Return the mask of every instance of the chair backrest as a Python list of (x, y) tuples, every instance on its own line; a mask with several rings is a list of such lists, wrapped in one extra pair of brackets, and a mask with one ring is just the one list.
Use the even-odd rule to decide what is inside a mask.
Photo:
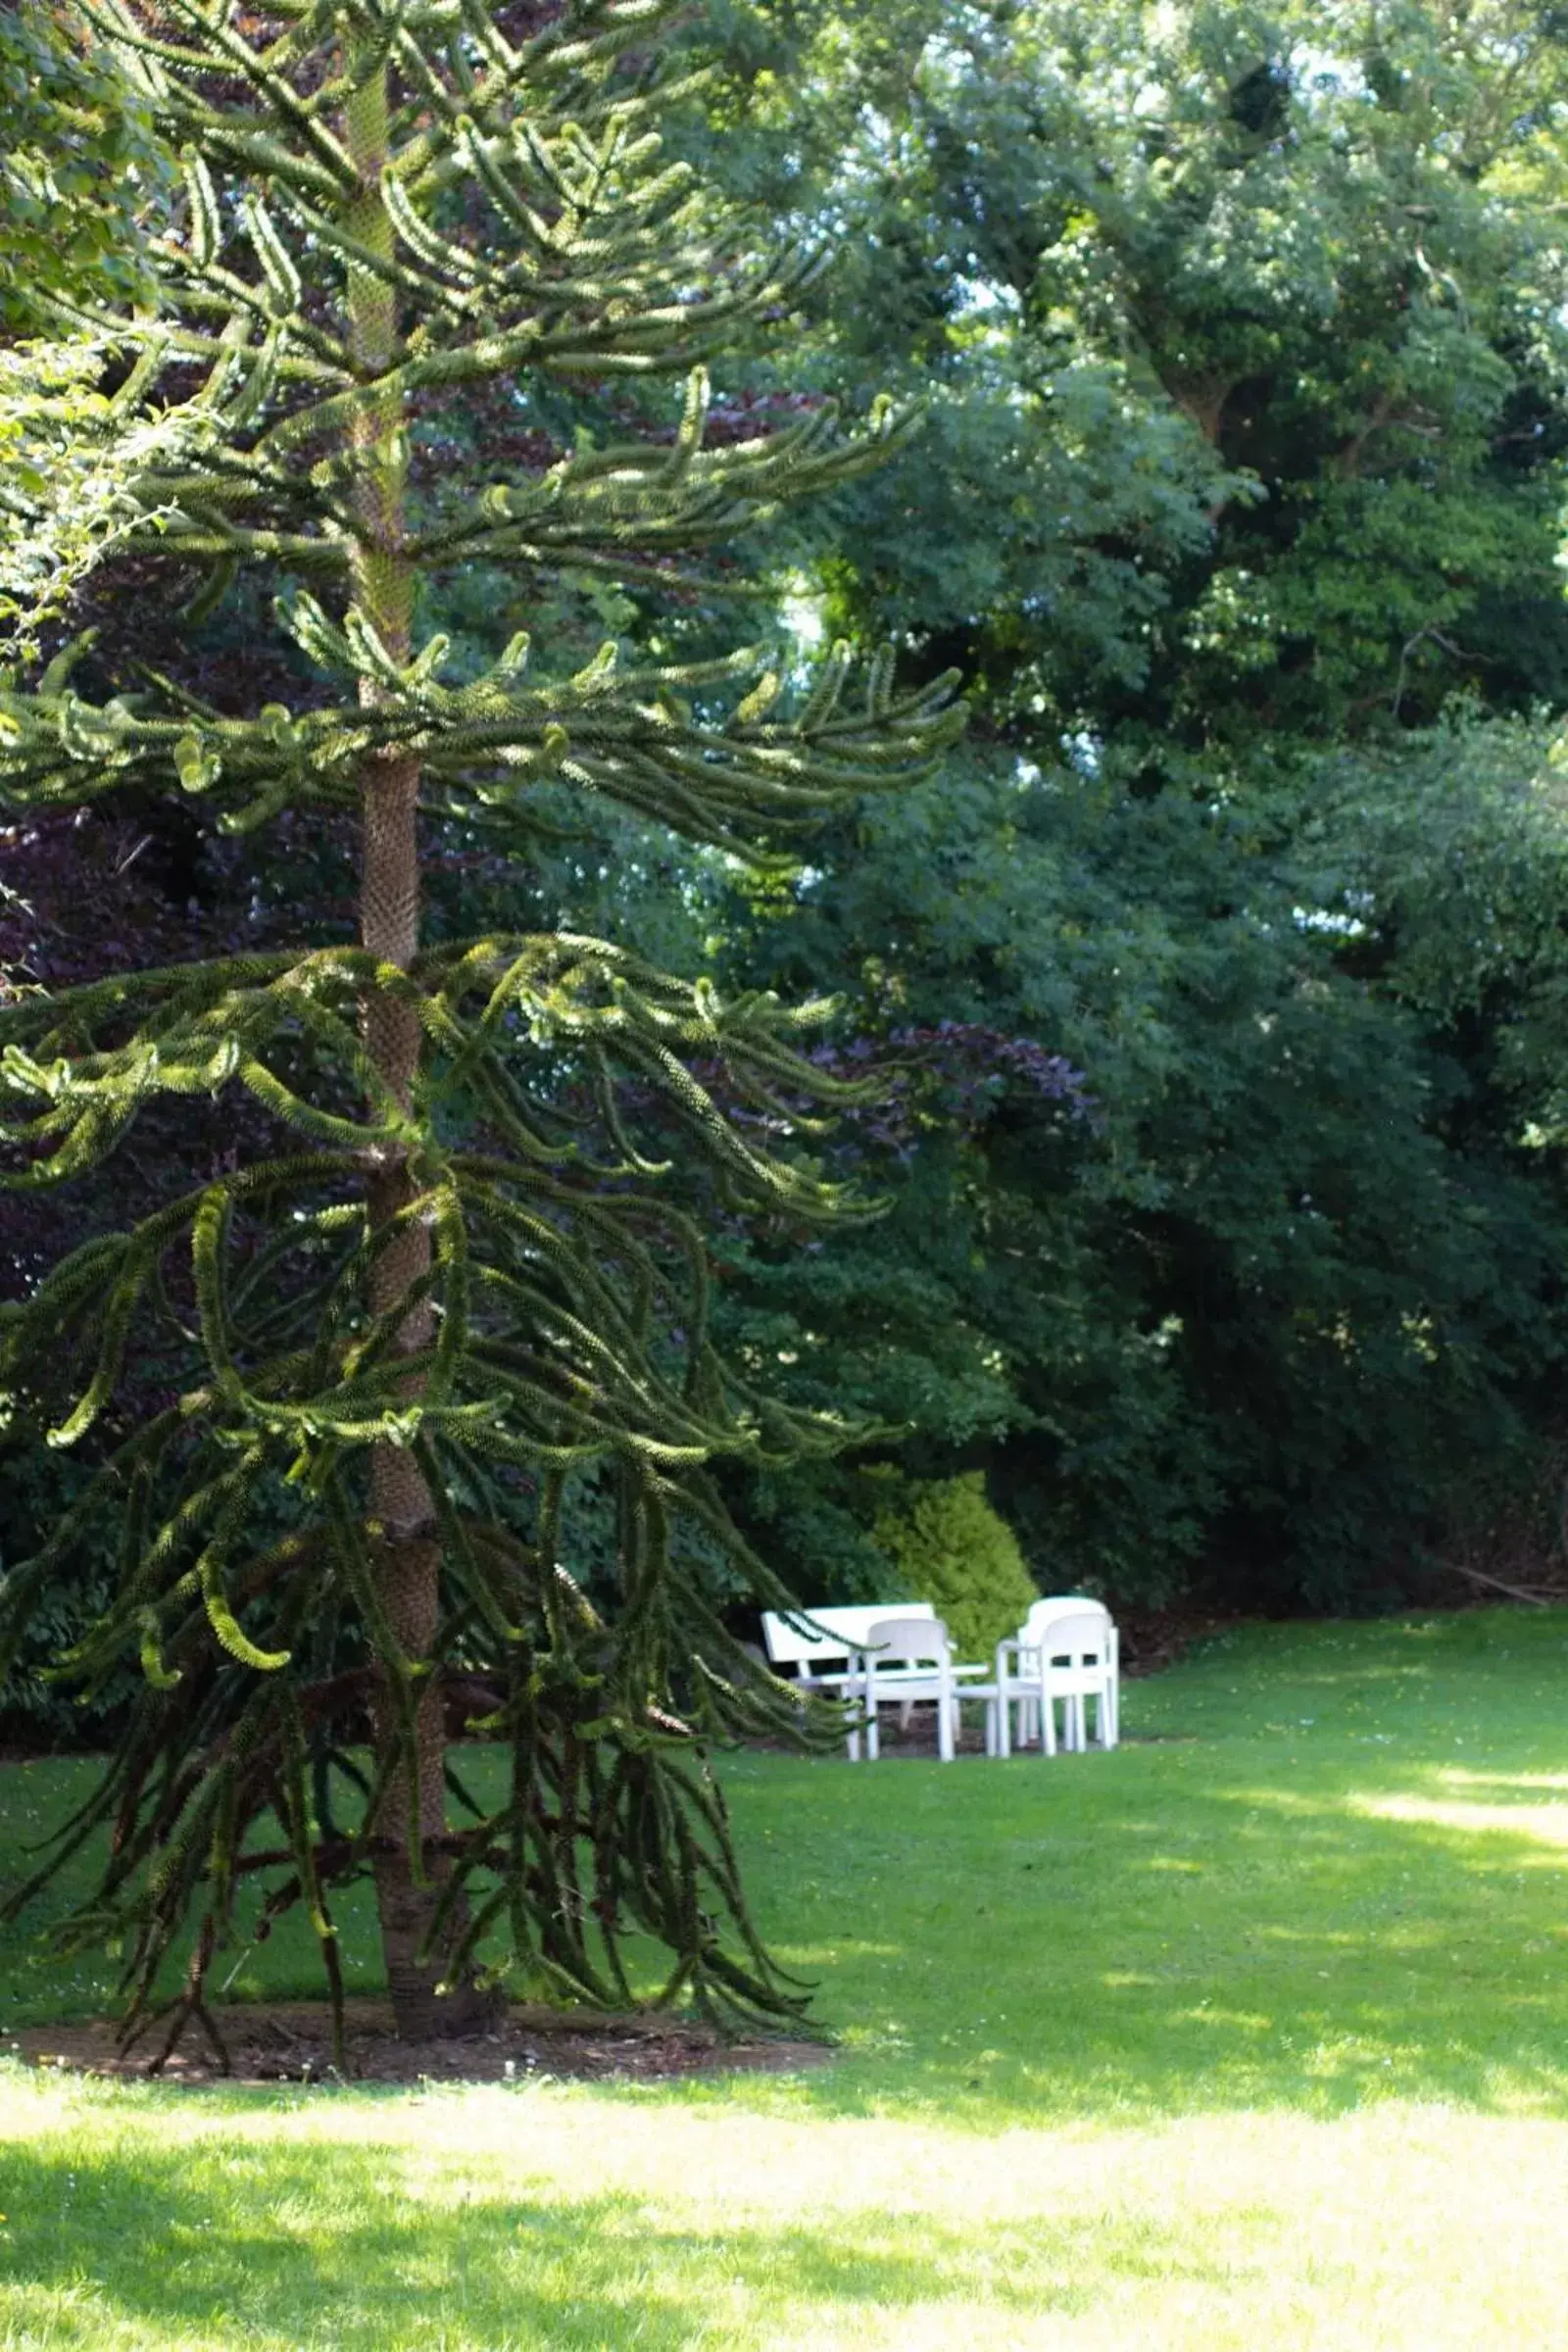
[(764, 1612), (761, 1621), (764, 1646), (770, 1664), (831, 1669), (834, 1661), (845, 1660), (863, 1645), (869, 1626), (897, 1615), (901, 1621), (936, 1619), (935, 1607), (927, 1602), (892, 1602), (831, 1606), (785, 1616), (777, 1612)]
[(1032, 1604), (1016, 1639), (1033, 1646), (1038, 1646), (1040, 1635), (1046, 1625), (1059, 1617), (1097, 1614), (1108, 1626), (1110, 1622), (1109, 1613), (1104, 1604), (1089, 1596), (1080, 1594), (1044, 1595)]
[(1028, 1639), (1048, 1664), (1067, 1663), (1073, 1668), (1098, 1668), (1108, 1664), (1110, 1655), (1110, 1622), (1107, 1612), (1093, 1602), (1081, 1608), (1066, 1610), (1037, 1622)]
[(866, 1630), (863, 1643), (866, 1662), (871, 1668), (930, 1663), (946, 1666), (951, 1663), (951, 1644), (945, 1624), (933, 1614), (890, 1617), (873, 1622)]

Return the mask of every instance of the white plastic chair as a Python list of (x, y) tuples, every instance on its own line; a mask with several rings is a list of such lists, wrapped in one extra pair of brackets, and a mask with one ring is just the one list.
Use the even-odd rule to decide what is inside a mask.
[(998, 1645), (996, 1671), (997, 1752), (1005, 1757), (1011, 1746), (1010, 1711), (1015, 1704), (1019, 1711), (1018, 1743), (1026, 1744), (1036, 1725), (1043, 1754), (1054, 1756), (1057, 1751), (1055, 1709), (1059, 1701), (1063, 1709), (1062, 1742), (1069, 1751), (1083, 1751), (1087, 1745), (1087, 1701), (1095, 1701), (1095, 1730), (1101, 1747), (1115, 1747), (1119, 1738), (1119, 1637), (1104, 1604), (1083, 1595), (1054, 1595), (1036, 1602), (1015, 1639)]
[[(1033, 1605), (1019, 1636), (1038, 1645), (1052, 1626), (1062, 1617), (1093, 1615), (1102, 1622), (1108, 1638), (1108, 1664), (1102, 1715), (1097, 1706), (1097, 1732), (1103, 1746), (1117, 1745), (1119, 1735), (1119, 1632), (1103, 1602), (1083, 1594), (1045, 1595)], [(1082, 1750), (1083, 1700), (1081, 1694), (1072, 1699), (1072, 1709), (1079, 1735), (1075, 1743)]]
[(952, 1649), (945, 1625), (938, 1618), (888, 1617), (867, 1627), (858, 1691), (865, 1710), (864, 1738), (867, 1760), (879, 1758), (878, 1716), (881, 1704), (935, 1700), (937, 1709), (938, 1755), (942, 1761), (954, 1760), (958, 1704)]

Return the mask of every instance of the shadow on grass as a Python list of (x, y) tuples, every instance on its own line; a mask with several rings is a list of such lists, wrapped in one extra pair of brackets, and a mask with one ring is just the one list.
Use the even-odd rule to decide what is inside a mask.
[(6, 2225), (0, 2232), (0, 2326), (4, 2339), (102, 2346), (242, 2342), (269, 2352), (321, 2345), (338, 2352), (381, 2352), (417, 2342), (451, 2352), (509, 2352), (509, 2347), (731, 2346), (752, 2341), (755, 2326), (839, 2305), (895, 2309), (970, 2304), (978, 2292), (1003, 2309), (1070, 2315), (1088, 2310), (1120, 2279), (1158, 2277), (1214, 2283), (1225, 2276), (1173, 2234), (1143, 2220), (1109, 2215), (1013, 2230), (981, 2225), (958, 2232), (902, 2215), (858, 2212), (844, 2231), (728, 2220), (711, 2230), (682, 2228), (633, 2195), (545, 2199), (404, 2180), (401, 2150), (369, 2146), (270, 2144), (260, 2128), (241, 2136), (196, 2134), (180, 2151), (159, 2150), (143, 2131), (107, 2150), (90, 2142), (91, 2127), (0, 2151)]
[(858, 2053), (800, 2093), (816, 2109), (860, 2113), (893, 2090), (903, 2106), (987, 2124), (1281, 2107), (1328, 2117), (1392, 2095), (1458, 2104), (1476, 2111), (1568, 2116), (1568, 1783), (1554, 1770), (1446, 1766), (1335, 1754), (1290, 1785), (1258, 1750), (1187, 1751), (1179, 1790), (1151, 1754), (1069, 1760), (1063, 1771), (1025, 1761), (1006, 1789), (1004, 1766), (963, 1790), (906, 1765), (897, 1823), (858, 1796), (860, 1868), (852, 1894), (817, 1848), (813, 1878), (768, 1917), (787, 1958), (821, 1976), (835, 2017), (870, 2021)]
[[(1436, 1795), (1356, 1792), (1315, 1798), (1270, 1788), (1206, 1793), (1194, 1801), (1177, 1849), (1122, 1851), (1113, 1891), (1100, 1894), (1066, 1863), (1051, 1899), (1066, 1949), (1020, 1970), (1006, 1953), (1013, 1934), (996, 1904), (999, 1950), (984, 1970), (981, 2009), (989, 2042), (964, 2087), (995, 2105), (1086, 2113), (1121, 2107), (1161, 2113), (1280, 2106), (1330, 2116), (1391, 2095), (1461, 2104), (1474, 2110), (1568, 2116), (1568, 1914), (1564, 1808), (1454, 1800)], [(1035, 2043), (1010, 2066), (1004, 2048), (1025, 2004), (1040, 2021)]]

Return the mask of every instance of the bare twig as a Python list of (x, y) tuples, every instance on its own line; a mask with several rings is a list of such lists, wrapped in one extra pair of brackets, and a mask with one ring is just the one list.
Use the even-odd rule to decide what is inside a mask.
[(1477, 1569), (1450, 1561), (1446, 1563), (1455, 1574), (1468, 1581), (1488, 1588), (1528, 1605), (1546, 1607), (1562, 1595), (1531, 1591), (1513, 1585)]

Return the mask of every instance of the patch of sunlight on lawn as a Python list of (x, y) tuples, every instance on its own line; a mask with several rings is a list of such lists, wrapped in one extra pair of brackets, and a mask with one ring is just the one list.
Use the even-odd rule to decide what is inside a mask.
[(1497, 1832), (1560, 1851), (1568, 1846), (1568, 1804), (1485, 1803), (1403, 1794), (1369, 1796), (1352, 1794), (1348, 1800), (1348, 1809), (1376, 1819), (1426, 1824), (1472, 1833)]
[(1433, 1776), (1438, 1783), (1457, 1788), (1488, 1788), (1525, 1792), (1522, 1801), (1530, 1801), (1532, 1792), (1540, 1790), (1568, 1791), (1568, 1773), (1511, 1773), (1482, 1772), (1456, 1767), (1444, 1767)]

